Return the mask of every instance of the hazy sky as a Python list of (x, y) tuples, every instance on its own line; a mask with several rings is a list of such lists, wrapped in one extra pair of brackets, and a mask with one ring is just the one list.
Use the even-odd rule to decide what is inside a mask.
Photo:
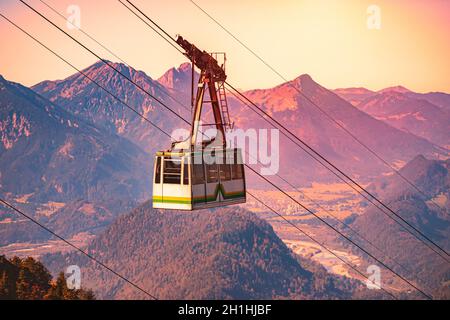
[[(195, 0), (201, 6), (287, 78), (292, 79), (304, 73), (310, 74), (317, 82), (329, 88), (360, 86), (376, 89), (399, 84), (416, 91), (450, 91), (450, 1), (444, 0), (301, 0), (291, 1), (245, 0), (217, 1)], [(81, 11), (81, 28), (92, 35), (132, 66), (145, 72), (153, 78), (157, 78), (169, 68), (180, 64), (186, 60), (182, 56), (115, 0), (44, 0), (59, 11), (67, 15), (68, 5), (77, 5)], [(244, 89), (270, 87), (279, 84), (281, 80), (209, 19), (188, 0), (160, 1), (146, 0), (132, 0), (140, 8), (158, 22), (172, 35), (180, 34), (206, 51), (227, 51), (229, 82)], [(46, 79), (61, 79), (75, 72), (0, 17), (0, 74), (9, 80), (31, 85)], [(56, 30), (17, 0), (0, 0), (0, 12), (11, 19), (82, 69), (98, 60)], [(111, 60), (117, 60), (78, 31), (68, 29), (65, 22), (38, 0), (26, 0), (32, 5), (104, 57)], [(376, 5), (380, 10), (380, 21), (368, 10), (371, 5)], [(368, 27), (368, 18), (375, 27), (379, 21), (379, 29)]]

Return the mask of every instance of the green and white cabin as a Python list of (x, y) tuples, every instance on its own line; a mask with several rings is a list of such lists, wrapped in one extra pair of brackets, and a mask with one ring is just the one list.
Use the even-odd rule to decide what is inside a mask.
[[(205, 152), (181, 152), (177, 153), (167, 152), (158, 152), (155, 157), (153, 187), (153, 207), (163, 209), (193, 210), (234, 204), (245, 203), (246, 199), (245, 184), (245, 173), (240, 149), (224, 149)], [(213, 153), (223, 160), (209, 164), (205, 160)]]

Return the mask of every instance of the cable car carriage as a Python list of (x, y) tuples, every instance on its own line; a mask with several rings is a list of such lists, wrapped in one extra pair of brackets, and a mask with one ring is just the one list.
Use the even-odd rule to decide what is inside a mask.
[[(230, 122), (224, 84), (226, 79), (225, 68), (225, 57), (223, 53), (223, 63), (220, 67), (217, 60), (217, 54), (211, 54), (200, 50), (179, 35), (177, 41), (186, 51), (185, 55), (191, 60), (192, 65), (201, 69), (196, 96), (195, 103), (193, 97), (194, 69), (192, 73), (192, 92), (193, 116), (189, 139), (182, 141), (174, 142), (169, 150), (157, 152), (155, 157), (153, 183), (153, 208), (188, 210), (192, 210), (244, 203), (246, 198), (245, 174), (241, 150), (237, 148), (227, 148), (225, 139), (226, 129), (232, 129), (232, 124)], [(213, 113), (216, 131), (215, 137), (208, 137), (204, 140), (204, 135), (199, 129), (206, 88), (208, 93)]]

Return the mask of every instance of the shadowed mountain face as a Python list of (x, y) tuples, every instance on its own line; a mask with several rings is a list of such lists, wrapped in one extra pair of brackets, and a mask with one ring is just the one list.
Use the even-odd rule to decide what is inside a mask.
[[(111, 132), (126, 137), (146, 150), (152, 153), (157, 149), (166, 148), (169, 143), (163, 144), (162, 134), (150, 124), (98, 86), (80, 74), (76, 74), (66, 79), (58, 81), (45, 81), (36, 85), (32, 89), (73, 114)], [(111, 92), (138, 112), (170, 134), (174, 128), (183, 128), (187, 126), (178, 119), (153, 98), (101, 61), (83, 70), (86, 75)], [(169, 97), (170, 91), (141, 71), (137, 71), (123, 64), (108, 62), (115, 68), (142, 88), (170, 107), (176, 112), (189, 120), (189, 106), (186, 110)]]
[[(106, 264), (160, 299), (262, 299), (287, 297), (302, 298), (349, 297), (351, 285), (349, 281), (327, 275), (324, 269), (309, 261), (298, 260), (275, 234), (269, 224), (250, 213), (237, 208), (206, 210), (190, 213), (183, 213), (172, 211), (154, 211), (148, 203), (127, 214), (122, 216), (101, 235), (89, 245), (88, 250)], [(57, 269), (58, 265), (77, 264), (81, 267), (84, 283), (98, 289), (97, 294), (102, 298), (149, 298), (132, 287), (117, 279), (114, 275), (76, 254), (62, 255), (44, 257), (51, 269)], [(338, 288), (343, 288), (347, 285), (349, 289), (345, 292)]]
[[(450, 160), (443, 161), (435, 160), (429, 160), (420, 154), (401, 169), (399, 172), (425, 193), (425, 196), (419, 191), (405, 182), (399, 177), (395, 175), (379, 179), (370, 186), (378, 194), (384, 198), (393, 199), (405, 196), (421, 196), (424, 200), (428, 200), (440, 194), (448, 196), (450, 191), (450, 175), (448, 171), (450, 167)], [(447, 208), (450, 206), (450, 201), (441, 203), (441, 205), (446, 204)]]
[[(108, 133), (69, 113), (27, 88), (0, 78), (0, 125), (1, 129), (0, 152), (0, 192), (2, 196), (21, 205), (26, 202), (26, 211), (39, 219), (46, 219), (58, 208), (79, 199), (96, 203), (102, 203), (116, 213), (150, 196), (151, 164), (148, 155), (131, 142), (114, 134)], [(2, 244), (23, 240), (40, 240), (50, 237), (27, 222), (1, 224)], [(101, 210), (90, 210), (92, 215), (100, 215), (92, 219), (95, 224), (84, 223), (94, 229), (96, 220), (101, 227), (103, 216)], [(80, 221), (70, 214), (64, 220), (66, 224), (71, 225), (75, 232)], [(17, 219), (17, 214), (2, 215), (2, 218)], [(52, 216), (51, 221), (56, 220), (56, 216)]]
[[(401, 169), (400, 173), (411, 181), (421, 190), (425, 192), (425, 196), (396, 176), (384, 177), (372, 184), (369, 188), (382, 199), (385, 203), (402, 217), (446, 250), (450, 252), (450, 242), (449, 238), (450, 230), (450, 160), (444, 161), (429, 160), (422, 156), (418, 156)], [(434, 289), (444, 285), (450, 280), (450, 268), (447, 262), (413, 237), (374, 207), (369, 207), (366, 212), (355, 220), (352, 226), (381, 248), (384, 248), (389, 255), (414, 271), (410, 277), (416, 279), (421, 278), (426, 280), (418, 282)]]
[(79, 198), (90, 200), (118, 198), (127, 199), (143, 199), (148, 191), (150, 182), (141, 178), (143, 172), (149, 174), (149, 164), (146, 154), (130, 142), (115, 135), (107, 134), (88, 123), (66, 112), (28, 89), (17, 84), (11, 83), (1, 78), (0, 82), (1, 126), (0, 163), (2, 192), (18, 195), (33, 194), (27, 199), (33, 201), (66, 201)]
[(409, 95), (408, 96), (418, 99), (422, 99), (427, 101), (439, 107), (443, 110), (447, 112), (450, 112), (450, 94), (440, 92), (418, 93), (411, 92), (407, 94)]

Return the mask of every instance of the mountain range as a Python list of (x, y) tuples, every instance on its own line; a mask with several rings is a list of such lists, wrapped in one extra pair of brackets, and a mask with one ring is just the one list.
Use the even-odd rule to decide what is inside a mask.
[(392, 87), (388, 87), (377, 91), (373, 91), (362, 87), (354, 88), (342, 88), (334, 89), (333, 92), (334, 92), (344, 99), (350, 102), (352, 105), (357, 106), (361, 102), (366, 99), (378, 94), (383, 93), (400, 93), (413, 98), (421, 100), (425, 100), (434, 105), (446, 111), (450, 111), (450, 94), (441, 92), (434, 92), (420, 93), (412, 91), (402, 86), (394, 86)]
[(333, 91), (348, 101), (361, 110), (377, 119), (382, 121), (398, 129), (426, 139), (447, 149), (448, 150), (450, 142), (450, 98), (445, 96), (450, 96), (442, 93), (435, 93), (421, 94), (412, 92), (403, 87), (391, 87), (376, 92), (361, 88), (339, 89)]
[[(368, 175), (376, 176), (389, 170), (364, 148), (328, 118), (331, 116), (371, 149), (393, 165), (400, 166), (413, 158), (418, 154), (424, 154), (431, 157), (447, 154), (448, 150), (439, 147), (434, 139), (435, 133), (440, 130), (439, 145), (446, 145), (448, 127), (447, 114), (442, 112), (440, 108), (433, 114), (430, 110), (427, 114), (427, 120), (415, 125), (434, 129), (428, 134), (417, 134), (421, 132), (413, 128), (409, 132), (402, 126), (384, 121), (369, 112), (352, 107), (350, 96), (343, 94), (347, 89), (331, 91), (319, 85), (308, 75), (303, 75), (291, 81), (269, 89), (244, 91), (244, 94), (291, 130), (299, 137), (308, 143), (338, 166), (355, 175), (363, 178)], [(290, 174), (283, 168), (288, 168), (301, 181), (316, 181), (323, 178), (330, 179), (328, 172), (295, 147), (290, 141), (282, 136), (280, 146), (281, 173)], [(251, 112), (248, 107), (229, 92), (228, 97), (233, 120), (237, 128), (252, 129), (271, 128), (262, 118)], [(159, 79), (160, 83), (179, 92), (184, 92), (185, 98), (190, 95), (191, 70), (189, 64), (183, 64), (178, 69), (172, 68)], [(364, 100), (376, 93), (362, 87), (356, 90), (348, 89)], [(388, 94), (394, 92), (412, 92), (399, 86), (381, 90), (379, 94)], [(294, 160), (301, 163), (301, 167), (292, 164)], [(319, 106), (317, 107), (311, 104), (305, 96)], [(304, 170), (305, 166), (313, 170)], [(349, 157), (353, 162), (348, 162)]]
[[(261, 90), (252, 90), (245, 92), (248, 97), (262, 107), (270, 114), (284, 124), (295, 134), (310, 145), (338, 167), (350, 174), (364, 181), (368, 181), (372, 178), (390, 171), (385, 165), (334, 122), (331, 117), (371, 150), (394, 166), (400, 166), (414, 157), (418, 154), (424, 154), (433, 157), (444, 152), (425, 139), (398, 129), (354, 107), (349, 103), (331, 91), (319, 85), (309, 75), (303, 75), (295, 79), (273, 88)], [(281, 168), (287, 168), (297, 176), (299, 181), (317, 181), (324, 177), (329, 180), (333, 177), (327, 171), (312, 160), (286, 139), (282, 137), (280, 146), (281, 152)], [(232, 113), (236, 115), (238, 127), (268, 127), (266, 123), (259, 117), (248, 111), (248, 108), (237, 102)], [(285, 174), (290, 174), (286, 171), (280, 171)], [(308, 99), (314, 102), (314, 106)]]
[(64, 201), (71, 197), (93, 200), (104, 199), (113, 194), (118, 196), (122, 195), (124, 199), (144, 197), (149, 182), (142, 179), (134, 169), (138, 168), (140, 172), (149, 172), (149, 165), (146, 153), (128, 140), (109, 133), (70, 113), (60, 106), (50, 102), (33, 91), (20, 85), (6, 81), (1, 77), (0, 82), (1, 123), (2, 131), (0, 149), (2, 174), (1, 185), (4, 190), (16, 194), (25, 194), (34, 193), (28, 198), (35, 200), (50, 197), (55, 201)]
[[(113, 97), (107, 92), (81, 74), (77, 73), (63, 80), (53, 81), (44, 81), (32, 87), (33, 90), (67, 111), (107, 131), (124, 137), (132, 141), (146, 151), (152, 153), (162, 148), (167, 148), (167, 143), (163, 145), (160, 132), (139, 116)], [(82, 71), (86, 76), (94, 80), (102, 87), (113, 93), (117, 97), (155, 124), (170, 134), (174, 128), (181, 128), (187, 126), (175, 117), (147, 93), (149, 93), (184, 117), (189, 114), (189, 108), (186, 110), (172, 98), (170, 90), (144, 73), (123, 64), (100, 61)], [(127, 77), (143, 89), (140, 89), (123, 76)], [(115, 70), (121, 72), (124, 76), (118, 74)]]
[[(262, 90), (251, 90), (243, 93), (284, 124), (296, 134), (341, 168), (357, 176), (377, 175), (381, 172), (388, 171), (381, 163), (320, 111), (304, 98), (303, 94), (313, 101), (324, 111), (335, 119), (373, 150), (390, 163), (405, 163), (418, 154), (434, 157), (445, 152), (420, 136), (406, 132), (373, 117), (355, 108), (349, 103), (331, 91), (319, 85), (309, 75), (302, 75), (296, 79), (273, 88)], [(103, 128), (127, 138), (151, 153), (158, 149), (166, 149), (170, 143), (163, 144), (164, 139), (155, 139), (160, 133), (103, 91), (80, 75), (74, 75), (66, 79), (58, 81), (45, 81), (32, 87), (32, 89), (72, 113)], [(186, 128), (184, 124), (147, 95), (115, 72), (103, 62), (99, 62), (82, 71), (87, 75), (128, 103), (138, 111), (169, 133), (175, 128)], [(122, 64), (113, 63), (114, 68), (119, 70), (185, 118), (190, 120), (189, 109), (190, 101), (191, 69), (189, 63), (184, 63), (178, 68), (170, 69), (156, 81), (145, 74)], [(292, 142), (283, 137), (280, 142), (280, 166), (282, 175), (289, 173), (285, 168), (295, 172), (301, 184), (322, 179), (332, 179), (329, 173), (303, 153), (293, 148)], [(270, 128), (264, 120), (249, 111), (240, 101), (229, 95), (231, 114), (236, 127), (257, 129)], [(302, 166), (292, 166), (293, 159)], [(304, 170), (306, 165), (314, 170)]]
[[(27, 88), (0, 78), (0, 125), (1, 129), (0, 154), (0, 190), (3, 197), (27, 207), (27, 211), (32, 211), (35, 218), (47, 218), (56, 210), (44, 210), (44, 208), (56, 207), (80, 200), (106, 204), (114, 212), (126, 209), (147, 198), (150, 192), (150, 165), (149, 157), (145, 152), (129, 140), (108, 132), (70, 113)], [(3, 222), (0, 229), (0, 233), (10, 234), (7, 229), (16, 227)], [(1, 243), (17, 240), (13, 237), (2, 237)], [(2, 215), (1, 219), (8, 218), (15, 220), (16, 214)], [(65, 222), (76, 225), (80, 221), (73, 222), (69, 216)], [(22, 238), (28, 238), (30, 234), (22, 232)], [(30, 225), (24, 229), (35, 228)]]

